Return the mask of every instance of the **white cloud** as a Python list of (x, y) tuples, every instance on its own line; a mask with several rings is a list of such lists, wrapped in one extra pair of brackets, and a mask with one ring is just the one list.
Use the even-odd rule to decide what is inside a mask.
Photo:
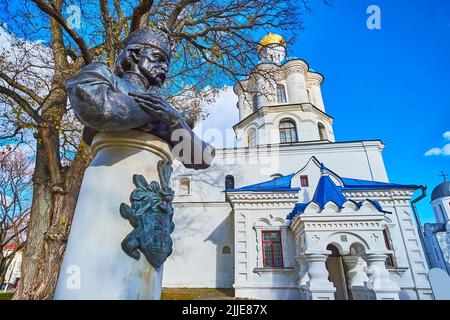
[(223, 91), (221, 92), (214, 103), (207, 106), (206, 111), (210, 114), (206, 119), (199, 122), (195, 127), (194, 132), (212, 145), (217, 148), (231, 148), (235, 146), (236, 142), (234, 132), (232, 126), (239, 122), (239, 111), (236, 106), (238, 99), (234, 93), (232, 87), (228, 87)]
[[(436, 147), (429, 149), (425, 154), (425, 156), (439, 156), (441, 155), (446, 156), (450, 156), (450, 143), (446, 143), (442, 148)], [(443, 135), (444, 139), (450, 141), (450, 131), (446, 131)]]
[(442, 154), (442, 150), (439, 148), (433, 148), (429, 150), (425, 153), (425, 156), (431, 156), (440, 155)]
[(446, 140), (450, 140), (450, 131), (448, 131), (444, 133), (443, 136)]
[(450, 156), (450, 144), (446, 144), (441, 150), (442, 150), (442, 154), (448, 156)]

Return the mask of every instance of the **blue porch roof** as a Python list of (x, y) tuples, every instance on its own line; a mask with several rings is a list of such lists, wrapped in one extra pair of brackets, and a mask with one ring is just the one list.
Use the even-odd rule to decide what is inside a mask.
[(295, 174), (288, 175), (278, 178), (260, 183), (243, 187), (242, 188), (228, 189), (224, 190), (227, 192), (241, 192), (252, 191), (256, 192), (260, 191), (264, 192), (265, 191), (297, 191), (301, 188), (291, 188), (291, 181)]
[[(337, 186), (335, 187), (343, 191), (356, 190), (380, 190), (396, 188), (418, 189), (421, 186), (415, 185), (411, 185), (392, 183), (373, 181), (350, 178), (340, 178), (343, 183), (343, 186)], [(227, 191), (234, 192), (255, 191), (297, 191), (301, 188), (291, 188), (291, 181), (295, 174), (291, 174), (279, 178), (239, 188), (229, 189), (224, 190)], [(331, 180), (329, 176), (327, 180)]]
[(349, 178), (341, 178), (344, 185), (343, 187), (339, 187), (343, 190), (361, 189), (366, 190), (371, 190), (371, 189), (375, 190), (386, 189), (398, 188), (417, 189), (421, 187), (417, 185), (411, 185), (392, 183), (374, 181)]

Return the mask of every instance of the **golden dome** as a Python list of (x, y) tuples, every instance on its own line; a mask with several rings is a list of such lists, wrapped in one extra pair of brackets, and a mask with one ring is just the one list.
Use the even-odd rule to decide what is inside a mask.
[(270, 33), (265, 36), (259, 41), (258, 51), (260, 50), (265, 46), (272, 44), (278, 44), (284, 47), (286, 47), (286, 42), (284, 38), (280, 35)]

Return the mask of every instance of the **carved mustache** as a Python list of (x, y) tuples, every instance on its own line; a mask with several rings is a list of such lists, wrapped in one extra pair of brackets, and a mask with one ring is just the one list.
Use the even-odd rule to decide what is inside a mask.
[(160, 68), (152, 68), (152, 70), (151, 71), (155, 78), (158, 78), (164, 81), (166, 78), (166, 72)]

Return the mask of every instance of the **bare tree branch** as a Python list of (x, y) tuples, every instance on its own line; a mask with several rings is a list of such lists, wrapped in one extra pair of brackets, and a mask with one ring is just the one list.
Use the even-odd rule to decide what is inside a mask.
[(69, 26), (67, 22), (58, 11), (56, 11), (54, 7), (49, 6), (48, 4), (43, 1), (39, 0), (32, 0), (40, 9), (58, 22), (71, 37), (75, 42), (78, 46), (80, 50), (86, 64), (90, 64), (93, 61), (91, 53), (82, 37), (79, 36), (74, 30), (74, 29)]
[(153, 0), (142, 0), (140, 5), (139, 5), (133, 9), (133, 14), (131, 20), (130, 32), (132, 32), (140, 28), (141, 26), (141, 21), (144, 16), (145, 15), (150, 12), (154, 2)]
[(41, 104), (44, 100), (36, 94), (36, 93), (32, 91), (27, 87), (23, 85), (22, 85), (9, 77), (5, 73), (1, 72), (0, 73), (0, 78), (3, 79), (6, 83), (12, 87), (17, 89), (24, 93), (34, 100), (36, 103)]
[(167, 25), (168, 30), (172, 31), (176, 23), (178, 18), (181, 13), (188, 5), (193, 4), (200, 1), (201, 0), (181, 0), (175, 7), (171, 14), (170, 15), (168, 20)]
[(40, 119), (39, 115), (31, 106), (25, 99), (15, 92), (3, 86), (0, 86), (0, 93), (5, 95), (12, 99), (14, 101), (37, 123), (39, 123)]

